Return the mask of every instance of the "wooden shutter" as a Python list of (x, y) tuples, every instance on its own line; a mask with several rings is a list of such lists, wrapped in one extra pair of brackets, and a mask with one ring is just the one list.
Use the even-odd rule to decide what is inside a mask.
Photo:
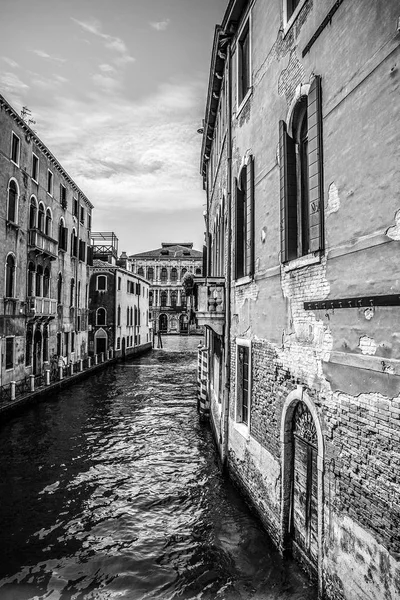
[(323, 176), (322, 135), (322, 113), (321, 90), (321, 76), (316, 76), (310, 86), (308, 98), (308, 146), (309, 180), (309, 229), (310, 251), (313, 252), (323, 249), (324, 242), (323, 221)]
[(280, 163), (280, 218), (281, 240), (281, 257), (282, 263), (297, 257), (297, 190), (295, 142), (289, 135), (288, 136), (285, 122), (281, 120), (279, 123), (279, 141)]
[(250, 157), (246, 173), (247, 178), (246, 185), (246, 209), (247, 213), (246, 218), (246, 270), (245, 274), (251, 276), (254, 274), (254, 162), (253, 157)]

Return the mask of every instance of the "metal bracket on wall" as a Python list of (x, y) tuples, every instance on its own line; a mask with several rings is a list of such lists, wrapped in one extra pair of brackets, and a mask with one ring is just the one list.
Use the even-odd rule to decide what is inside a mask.
[(368, 308), (382, 306), (400, 306), (400, 295), (396, 294), (391, 295), (375, 296), (367, 296), (351, 298), (335, 299), (328, 299), (320, 301), (312, 301), (304, 302), (304, 310), (324, 310), (350, 308)]

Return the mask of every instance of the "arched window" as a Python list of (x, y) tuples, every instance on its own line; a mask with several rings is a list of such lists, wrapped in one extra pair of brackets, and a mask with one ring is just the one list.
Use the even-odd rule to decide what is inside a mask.
[(99, 308), (98, 310), (97, 308), (96, 319), (96, 324), (100, 326), (105, 326), (106, 324), (106, 312), (105, 308)]
[(47, 208), (46, 212), (45, 225), (45, 234), (51, 237), (52, 233), (52, 217), (50, 208)]
[(283, 263), (322, 249), (324, 240), (323, 223), (323, 192), (322, 129), (322, 115), (321, 76), (315, 76), (311, 83), (298, 86), (290, 111), (287, 123), (280, 121), (280, 146), (281, 212), (281, 255)]
[(166, 307), (167, 305), (167, 293), (164, 289), (162, 292), (161, 290), (161, 307)]
[(43, 283), (43, 297), (47, 298), (50, 297), (50, 272), (48, 267), (47, 266), (44, 270)]
[(127, 311), (126, 324), (128, 327), (130, 324), (130, 311), (129, 307), (127, 307)]
[(176, 268), (174, 266), (171, 270), (170, 278), (171, 282), (172, 283), (176, 283), (178, 278), (178, 273)]
[(137, 308), (135, 305), (134, 310), (134, 326), (138, 325), (137, 324)]
[(7, 216), (8, 220), (17, 223), (18, 193), (18, 187), (16, 181), (12, 179), (9, 183), (8, 194), (8, 211)]
[(117, 314), (117, 326), (120, 326), (121, 324), (121, 307), (122, 306), (118, 305)]
[(132, 327), (133, 323), (133, 309), (131, 306), (130, 311), (130, 324)]
[(138, 270), (138, 275), (140, 276), (144, 276), (144, 271), (143, 267), (139, 267)]
[(62, 304), (63, 302), (63, 280), (61, 272), (58, 277), (57, 286), (57, 300), (58, 304)]
[(104, 275), (98, 275), (97, 278), (97, 290), (100, 291), (106, 291), (107, 289), (107, 277)]
[(184, 289), (182, 289), (181, 292), (181, 306), (185, 308), (187, 303), (186, 296)]
[(253, 187), (253, 158), (249, 157), (248, 162), (242, 168), (236, 184), (236, 211), (235, 234), (235, 278), (239, 279), (245, 276), (251, 275), (253, 271), (253, 251), (254, 247), (253, 224), (253, 202), (254, 198)]
[(77, 299), (77, 306), (79, 309), (80, 305), (81, 288), (81, 283), (82, 282), (78, 281)]
[(152, 282), (154, 279), (154, 271), (153, 267), (148, 267), (147, 272), (147, 279)]
[(184, 276), (187, 271), (187, 270), (186, 268), (182, 268), (181, 273), (181, 278), (182, 280)]
[(34, 296), (34, 292), (35, 286), (34, 288), (35, 276), (35, 266), (33, 262), (29, 262), (28, 267), (27, 288), (27, 294), (29, 297)]
[(177, 303), (177, 298), (178, 294), (176, 290), (172, 290), (174, 291), (171, 291), (171, 307), (176, 307)]
[(168, 273), (167, 275), (167, 270), (164, 266), (161, 270), (161, 283), (166, 283), (167, 281)]
[(40, 265), (38, 265), (36, 271), (36, 276), (35, 295), (38, 297), (42, 297), (42, 293), (43, 275), (43, 267)]
[(195, 273), (197, 275), (201, 275), (201, 268), (196, 268)]
[(42, 232), (44, 231), (45, 211), (45, 209), (43, 203), (39, 203), (38, 217), (38, 221), (37, 226), (38, 230)]
[(30, 202), (29, 226), (31, 230), (32, 229), (36, 228), (37, 220), (37, 203), (36, 198), (32, 195)]
[(10, 298), (14, 297), (15, 285), (15, 259), (13, 255), (9, 254), (6, 260), (6, 269), (5, 292), (5, 296)]
[(74, 305), (74, 300), (75, 286), (75, 282), (74, 278), (72, 278), (70, 284), (70, 306), (73, 307)]
[(153, 293), (154, 292), (150, 291), (149, 296), (149, 306), (153, 306)]

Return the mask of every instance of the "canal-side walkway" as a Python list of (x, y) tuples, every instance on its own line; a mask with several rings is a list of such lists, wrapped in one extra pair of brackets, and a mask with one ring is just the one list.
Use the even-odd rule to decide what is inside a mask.
[(5, 386), (0, 386), (0, 418), (5, 418), (18, 411), (22, 410), (28, 405), (41, 400), (63, 388), (95, 374), (99, 371), (122, 360), (138, 356), (151, 350), (151, 342), (133, 348), (128, 357), (115, 356), (111, 349), (106, 355), (103, 353), (85, 358), (68, 365), (57, 367), (55, 371), (45, 370), (39, 375), (29, 375), (20, 381), (12, 382)]

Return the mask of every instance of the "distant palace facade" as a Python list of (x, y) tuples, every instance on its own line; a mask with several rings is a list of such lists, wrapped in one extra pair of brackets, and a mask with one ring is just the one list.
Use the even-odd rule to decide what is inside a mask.
[[(129, 257), (132, 262), (133, 271), (140, 277), (145, 277), (150, 283), (149, 303), (150, 317), (154, 323), (155, 331), (168, 334), (180, 334), (188, 333), (190, 314), (188, 310), (186, 295), (182, 286), (182, 279), (187, 272), (199, 276), (203, 273), (203, 253), (193, 248), (193, 243), (169, 243), (163, 242), (160, 248), (142, 253), (134, 254)], [(198, 327), (194, 321), (190, 329), (196, 331)]]

